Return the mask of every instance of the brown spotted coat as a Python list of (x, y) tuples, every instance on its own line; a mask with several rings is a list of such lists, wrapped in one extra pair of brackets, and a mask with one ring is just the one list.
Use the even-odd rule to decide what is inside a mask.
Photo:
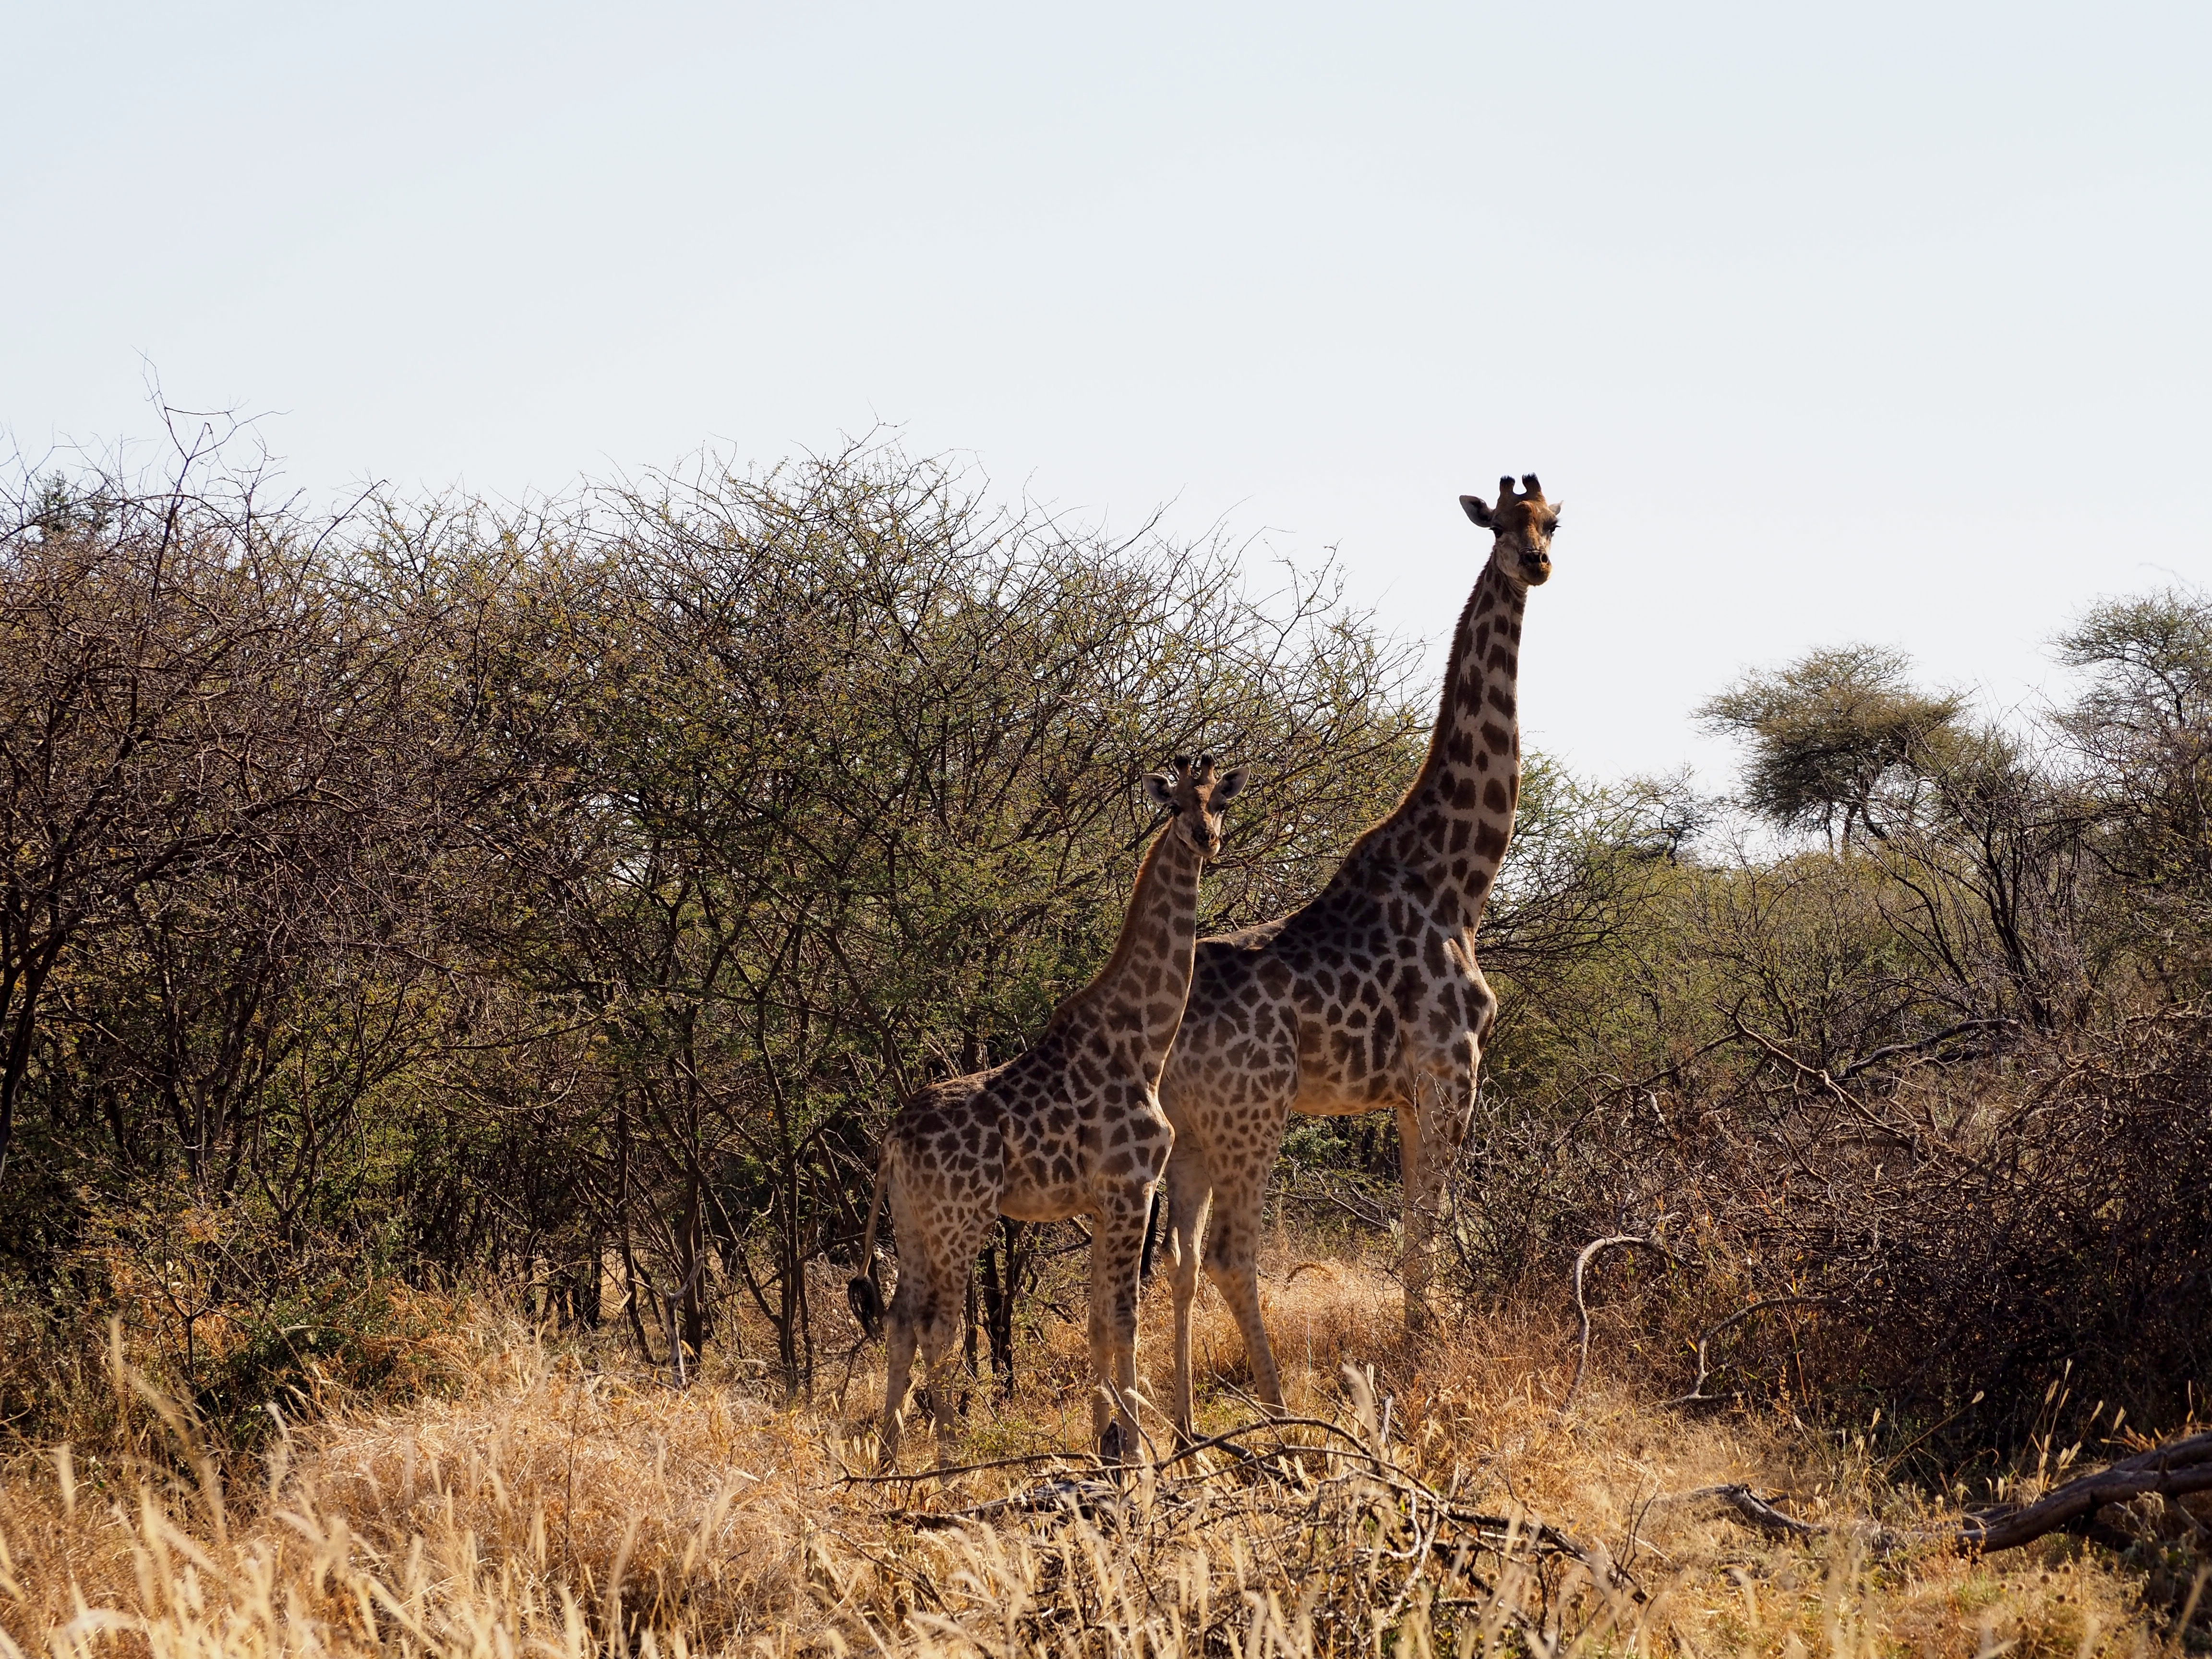
[[(1181, 1023), (1191, 975), (1200, 869), (1218, 850), (1222, 806), (1242, 787), (1242, 770), (1217, 776), (1211, 757), (1177, 757), (1171, 773), (1146, 779), (1147, 795), (1174, 814), (1146, 853), (1115, 951), (1098, 976), (1060, 1006), (1034, 1047), (1000, 1067), (924, 1087), (903, 1106), (887, 1136), (876, 1202), (887, 1196), (899, 1249), (899, 1279), (888, 1314), (889, 1368), (881, 1441), (886, 1462), (895, 1459), (913, 1360), (919, 1347), (939, 1438), (950, 1428), (951, 1391), (946, 1383), (975, 1256), (997, 1216), (1040, 1222), (1086, 1217), (1091, 1224), (1089, 1352), (1097, 1381), (1093, 1427), (1109, 1454), (1132, 1447), (1139, 1261), (1152, 1194), (1168, 1159), (1174, 1133), (1158, 1102), (1158, 1082)], [(872, 1262), (878, 1209), (872, 1206), (863, 1260)], [(870, 1302), (872, 1281), (854, 1281), (856, 1308)]]
[(1397, 808), (1358, 840), (1324, 890), (1302, 909), (1266, 925), (1199, 943), (1188, 1009), (1160, 1091), (1176, 1137), (1166, 1176), (1175, 1310), (1176, 1425), (1187, 1433), (1192, 1422), (1190, 1314), (1204, 1233), (1204, 1267), (1238, 1320), (1261, 1400), (1281, 1406), (1280, 1380), (1261, 1316), (1255, 1262), (1262, 1195), (1291, 1113), (1353, 1115), (1386, 1109), (1397, 1113), (1407, 1194), (1403, 1269), (1409, 1323), (1422, 1322), (1437, 1205), (1473, 1109), (1478, 1060), (1497, 1002), (1474, 959), (1475, 928), (1510, 841), (1521, 775), (1516, 682), (1526, 592), (1549, 577), (1549, 544), (1558, 515), (1531, 475), (1518, 495), (1504, 478), (1497, 507), (1462, 496), (1468, 517), (1493, 532), (1493, 544), (1455, 632), (1436, 725), (1425, 765)]

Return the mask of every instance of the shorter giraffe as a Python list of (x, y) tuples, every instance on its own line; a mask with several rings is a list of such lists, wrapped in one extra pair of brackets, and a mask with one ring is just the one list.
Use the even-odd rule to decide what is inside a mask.
[(881, 1297), (872, 1278), (877, 1225), (886, 1195), (900, 1247), (901, 1272), (889, 1312), (889, 1363), (881, 1455), (894, 1462), (917, 1344), (940, 1445), (950, 1427), (951, 1392), (945, 1368), (959, 1332), (975, 1257), (996, 1216), (1039, 1222), (1086, 1217), (1092, 1224), (1088, 1346), (1097, 1386), (1092, 1423), (1103, 1452), (1117, 1459), (1134, 1449), (1134, 1358), (1139, 1258), (1152, 1192), (1167, 1162), (1175, 1134), (1158, 1101), (1158, 1079), (1181, 1024), (1193, 966), (1200, 872), (1219, 852), (1222, 810), (1244, 783), (1242, 769), (1218, 775), (1210, 755), (1145, 778), (1146, 797), (1172, 815), (1146, 854), (1115, 951), (1098, 975), (1060, 1006), (1034, 1046), (1004, 1066), (921, 1088), (905, 1103), (887, 1135), (862, 1248), (863, 1274), (848, 1285), (854, 1310), (872, 1334), (882, 1321)]

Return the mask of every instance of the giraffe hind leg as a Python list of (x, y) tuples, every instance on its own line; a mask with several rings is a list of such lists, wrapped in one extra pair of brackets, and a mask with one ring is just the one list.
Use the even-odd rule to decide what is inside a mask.
[(980, 1249), (997, 1213), (994, 1206), (978, 1206), (944, 1229), (943, 1247), (931, 1264), (930, 1280), (917, 1309), (919, 1339), (935, 1435), (940, 1455), (956, 1428), (957, 1378), (962, 1369), (957, 1350), (965, 1319), (966, 1295)]
[(911, 1370), (916, 1350), (918, 1333), (912, 1294), (904, 1274), (886, 1316), (888, 1359), (885, 1403), (879, 1431), (882, 1463), (886, 1469), (896, 1467), (907, 1397), (911, 1385)]

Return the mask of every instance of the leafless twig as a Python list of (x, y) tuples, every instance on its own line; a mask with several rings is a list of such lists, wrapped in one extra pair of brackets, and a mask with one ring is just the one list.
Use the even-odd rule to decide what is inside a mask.
[(1824, 1296), (1788, 1295), (1762, 1298), (1751, 1304), (1711, 1326), (1700, 1334), (1697, 1346), (1698, 1372), (1690, 1390), (1665, 1402), (1671, 1407), (1711, 1403), (1717, 1398), (1702, 1391), (1711, 1374), (1709, 1350), (1712, 1339), (1726, 1330), (1762, 1311), (1782, 1306), (1828, 1306), (1833, 1299)]

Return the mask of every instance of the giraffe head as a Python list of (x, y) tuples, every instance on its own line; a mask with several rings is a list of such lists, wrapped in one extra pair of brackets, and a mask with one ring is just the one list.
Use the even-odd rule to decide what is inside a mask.
[(1219, 855), (1224, 807), (1243, 787), (1247, 775), (1242, 767), (1218, 775), (1213, 757), (1201, 754), (1194, 763), (1189, 756), (1176, 757), (1169, 768), (1146, 776), (1142, 783), (1146, 797), (1154, 805), (1174, 814), (1178, 831), (1187, 836), (1203, 858), (1211, 860)]
[(1525, 587), (1543, 584), (1551, 574), (1550, 542), (1559, 519), (1559, 507), (1546, 501), (1535, 474), (1523, 475), (1521, 493), (1516, 494), (1511, 477), (1501, 477), (1496, 506), (1486, 506), (1478, 495), (1461, 495), (1460, 501), (1471, 521), (1494, 532), (1492, 561), (1504, 576)]

